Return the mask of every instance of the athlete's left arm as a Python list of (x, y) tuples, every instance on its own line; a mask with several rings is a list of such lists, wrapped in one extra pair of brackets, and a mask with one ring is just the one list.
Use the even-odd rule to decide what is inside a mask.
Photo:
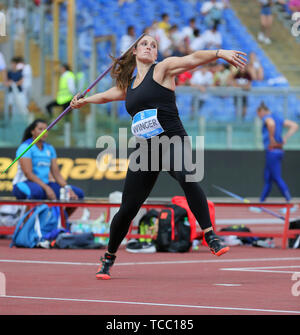
[(296, 122), (289, 120), (285, 120), (284, 123), (284, 127), (288, 128), (288, 130), (284, 137), (283, 138), (283, 142), (286, 143), (287, 141), (299, 128), (298, 124)]
[(53, 158), (51, 161), (51, 172), (56, 182), (62, 187), (66, 186), (67, 184), (67, 183), (60, 173), (59, 166), (58, 166), (56, 158)]
[(176, 76), (182, 73), (195, 68), (201, 65), (216, 61), (219, 57), (238, 68), (244, 68), (248, 60), (242, 56), (246, 56), (245, 52), (230, 50), (218, 49), (220, 50), (200, 50), (192, 53), (186, 56), (180, 57), (169, 57), (164, 60), (158, 64), (162, 69), (166, 75), (171, 76)]

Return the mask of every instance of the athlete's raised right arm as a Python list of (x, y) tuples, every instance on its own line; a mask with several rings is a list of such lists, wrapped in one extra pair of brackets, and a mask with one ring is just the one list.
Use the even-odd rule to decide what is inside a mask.
[(102, 104), (114, 101), (118, 101), (125, 100), (126, 94), (126, 92), (115, 86), (103, 92), (99, 93), (96, 94), (89, 97), (78, 99), (79, 94), (74, 96), (70, 104), (71, 108), (76, 109), (80, 108), (87, 104), (87, 103)]

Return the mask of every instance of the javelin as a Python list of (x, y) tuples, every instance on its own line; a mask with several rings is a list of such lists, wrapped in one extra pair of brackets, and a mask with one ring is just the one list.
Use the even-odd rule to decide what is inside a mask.
[[(250, 200), (242, 197), (234, 193), (224, 189), (224, 188), (214, 185), (212, 185), (212, 186), (230, 196), (239, 200), (243, 201), (245, 203), (250, 203)], [(260, 208), (263, 211), (267, 213), (283, 220), (285, 220), (285, 218), (277, 213), (266, 208), (260, 206), (256, 208)]]
[[(45, 130), (16, 158), (15, 159), (1, 174), (5, 173), (9, 168), (23, 156), (26, 152), (44, 136), (56, 123), (60, 120), (71, 110), (71, 106), (69, 105)], [(112, 63), (104, 72), (100, 74), (97, 78), (84, 92), (79, 95), (79, 99), (83, 98), (107, 73), (112, 69), (114, 63)], [(139, 38), (136, 39), (122, 55), (117, 58), (117, 60), (119, 60), (123, 58), (145, 35), (146, 34), (142, 34)]]

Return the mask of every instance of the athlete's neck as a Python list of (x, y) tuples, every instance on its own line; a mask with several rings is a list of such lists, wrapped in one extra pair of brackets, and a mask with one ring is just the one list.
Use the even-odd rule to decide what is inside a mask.
[(145, 76), (149, 70), (150, 68), (153, 64), (154, 63), (145, 63), (137, 62), (137, 72), (136, 79), (138, 80), (142, 80)]
[(43, 141), (38, 141), (36, 144), (39, 149), (42, 150), (43, 146)]

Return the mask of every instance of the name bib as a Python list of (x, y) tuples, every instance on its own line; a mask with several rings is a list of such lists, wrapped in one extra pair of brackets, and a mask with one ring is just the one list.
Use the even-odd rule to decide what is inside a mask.
[(132, 133), (134, 136), (143, 138), (147, 139), (160, 134), (164, 132), (164, 130), (160, 124), (157, 117), (157, 109), (147, 109), (149, 110), (144, 110), (134, 115), (131, 128)]

